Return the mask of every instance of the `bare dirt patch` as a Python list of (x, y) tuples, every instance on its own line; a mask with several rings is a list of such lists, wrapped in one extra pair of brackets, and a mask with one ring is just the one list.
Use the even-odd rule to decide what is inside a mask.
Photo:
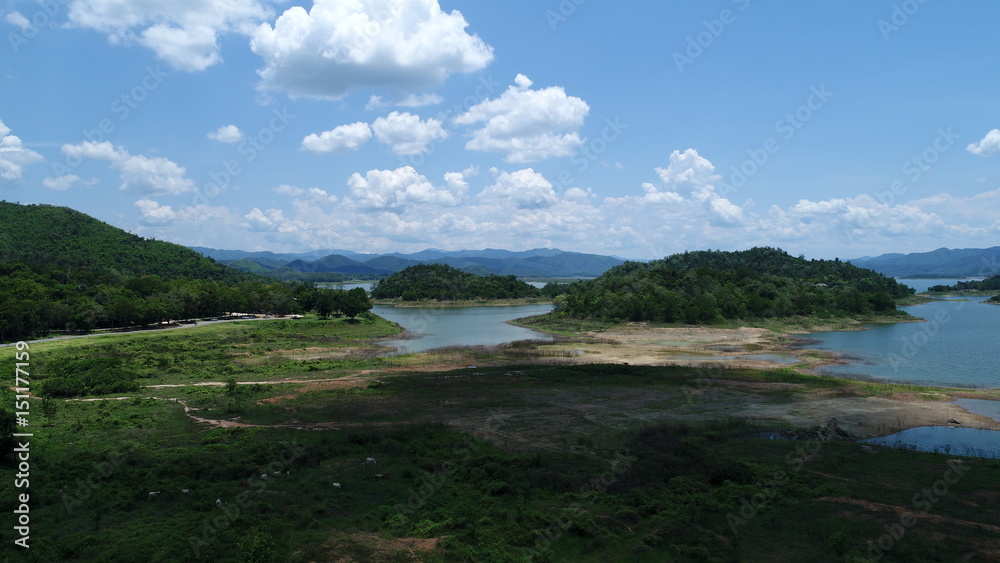
[(831, 362), (832, 358), (790, 346), (786, 338), (766, 329), (750, 327), (732, 328), (697, 327), (652, 327), (644, 323), (631, 323), (604, 331), (585, 333), (585, 339), (579, 342), (563, 342), (539, 347), (543, 354), (565, 357), (568, 363), (625, 363), (635, 365), (668, 365), (701, 366), (719, 364), (735, 368), (758, 369), (790, 365), (777, 361), (744, 357), (753, 354), (776, 354), (805, 365), (807, 370)]

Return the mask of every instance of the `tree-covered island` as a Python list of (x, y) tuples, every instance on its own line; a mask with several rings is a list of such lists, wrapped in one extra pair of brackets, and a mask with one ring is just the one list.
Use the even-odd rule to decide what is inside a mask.
[(565, 295), (558, 299), (555, 315), (609, 322), (646, 321), (671, 323), (704, 324), (735, 320), (751, 320), (805, 316), (821, 318), (874, 315), (908, 317), (896, 309), (897, 301), (914, 295), (913, 289), (879, 273), (838, 260), (807, 260), (773, 248), (754, 248), (739, 252), (706, 251), (686, 252), (650, 262), (629, 262), (611, 269), (598, 278), (572, 284)]
[(400, 300), (404, 302), (431, 301), (501, 300), (514, 300), (540, 297), (539, 289), (511, 275), (506, 276), (494, 275), (482, 276), (460, 270), (444, 264), (413, 265), (379, 281), (372, 289), (371, 296), (376, 300)]

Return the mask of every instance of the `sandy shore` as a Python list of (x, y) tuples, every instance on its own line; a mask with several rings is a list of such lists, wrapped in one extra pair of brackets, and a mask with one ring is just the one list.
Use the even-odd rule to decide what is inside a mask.
[[(845, 430), (860, 437), (870, 437), (889, 434), (907, 428), (930, 425), (959, 426), (1000, 430), (1000, 422), (984, 416), (972, 414), (953, 402), (956, 398), (964, 397), (1000, 400), (1000, 391), (943, 389), (930, 393), (889, 392), (878, 396), (849, 396), (817, 389), (808, 398), (776, 403), (767, 399), (767, 392), (776, 390), (778, 384), (758, 384), (758, 390), (746, 381), (702, 381), (697, 394), (705, 396), (705, 407), (721, 415), (779, 419), (798, 427), (823, 426), (832, 418)], [(792, 340), (796, 334), (780, 334), (766, 329), (745, 327), (734, 329), (703, 327), (660, 328), (634, 323), (604, 331), (587, 333), (585, 342), (560, 343), (544, 347), (571, 355), (565, 360), (570, 363), (619, 363), (635, 365), (678, 365), (694, 367), (723, 366), (731, 368), (762, 369), (791, 367), (803, 373), (812, 373), (817, 367), (849, 361), (834, 353), (802, 347)], [(771, 354), (782, 362), (745, 357)]]

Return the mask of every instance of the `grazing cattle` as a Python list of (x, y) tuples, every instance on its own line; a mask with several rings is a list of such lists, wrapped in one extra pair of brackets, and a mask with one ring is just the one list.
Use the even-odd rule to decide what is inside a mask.
[(148, 493), (148, 500), (151, 500), (157, 497), (160, 493), (159, 491), (152, 491)]
[(272, 474), (277, 477), (281, 475), (281, 472), (279, 471), (274, 471)]
[(342, 488), (340, 483), (336, 482), (334, 483), (333, 484), (333, 488), (339, 490)]
[(186, 494), (190, 493), (190, 489), (189, 489), (185, 488), (187, 489), (183, 489), (180, 491), (184, 494)]
[(267, 477), (267, 475), (266, 473), (262, 473), (259, 478), (266, 481)]
[(376, 460), (374, 458), (370, 457), (368, 457), (365, 462), (365, 464), (376, 464)]
[(215, 502), (217, 508), (220, 507), (221, 507), (222, 503), (221, 499), (217, 499)]
[(379, 474), (375, 474), (374, 477), (376, 479), (384, 479), (388, 477), (388, 473), (377, 473)]

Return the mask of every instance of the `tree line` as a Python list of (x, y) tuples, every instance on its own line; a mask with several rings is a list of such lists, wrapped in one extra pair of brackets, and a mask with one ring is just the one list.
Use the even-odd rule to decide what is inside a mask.
[(557, 303), (556, 313), (577, 318), (590, 318), (608, 321), (652, 321), (672, 323), (704, 324), (736, 319), (757, 319), (798, 316), (832, 317), (861, 315), (874, 313), (893, 314), (896, 310), (896, 300), (912, 295), (914, 290), (879, 273), (836, 260), (809, 260), (793, 257), (781, 250), (766, 247), (737, 252), (707, 251), (687, 252), (647, 263), (629, 262), (611, 269), (597, 279), (573, 283)]
[(953, 285), (949, 286), (943, 284), (932, 286), (927, 291), (931, 293), (946, 293), (958, 291), (995, 291), (1000, 290), (1000, 275), (994, 275), (981, 280), (973, 280), (959, 281)]
[(315, 311), (322, 317), (339, 314), (352, 318), (371, 309), (371, 303), (363, 290), (345, 291), (321, 288), (307, 282), (271, 282), (254, 279), (233, 283), (213, 280), (180, 278), (166, 279), (156, 275), (124, 276), (82, 268), (65, 269), (57, 265), (31, 265), (21, 261), (12, 263), (0, 262), (0, 340), (9, 342), (47, 336), (54, 331), (86, 333), (98, 329), (112, 329), (154, 325), (165, 321), (216, 317), (229, 313), (288, 315)]

